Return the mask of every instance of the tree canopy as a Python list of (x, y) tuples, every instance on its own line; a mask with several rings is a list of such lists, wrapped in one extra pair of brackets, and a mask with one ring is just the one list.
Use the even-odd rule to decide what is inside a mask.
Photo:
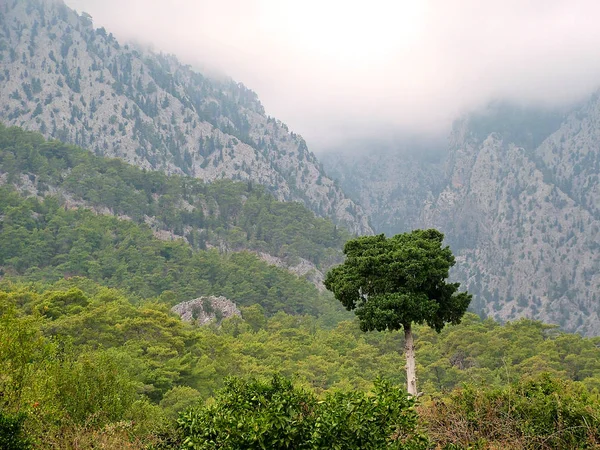
[(356, 310), (363, 331), (397, 330), (412, 323), (427, 324), (438, 332), (448, 323), (457, 324), (466, 311), (472, 297), (464, 292), (458, 292), (460, 283), (446, 283), (450, 269), (456, 262), (449, 247), (442, 247), (444, 235), (435, 229), (418, 230), (388, 238), (383, 235), (361, 237), (347, 242), (344, 248), (345, 262), (329, 271), (324, 284), (348, 310)]

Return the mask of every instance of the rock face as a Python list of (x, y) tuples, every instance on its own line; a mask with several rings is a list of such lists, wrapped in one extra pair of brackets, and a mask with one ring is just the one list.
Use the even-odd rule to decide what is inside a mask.
[(219, 323), (223, 320), (235, 316), (241, 317), (241, 313), (235, 303), (222, 296), (218, 297), (212, 296), (207, 296), (180, 303), (171, 309), (172, 312), (180, 316), (183, 321), (194, 323), (200, 326), (208, 324), (215, 321)]
[(228, 79), (218, 80), (206, 77), (183, 65), (174, 58), (121, 44), (103, 28), (95, 30), (88, 15), (78, 15), (59, 0), (28, 0), (0, 2), (0, 121), (38, 131), (46, 136), (73, 143), (102, 155), (118, 157), (144, 168), (191, 175), (209, 181), (220, 178), (255, 181), (266, 186), (281, 200), (302, 202), (319, 215), (326, 216), (355, 233), (367, 234), (372, 232), (366, 215), (326, 174), (301, 137), (290, 131), (285, 124), (267, 115), (256, 94), (241, 84)]
[(600, 334), (599, 306), (597, 297), (600, 286), (600, 260), (597, 250), (600, 245), (600, 221), (593, 214), (550, 180), (545, 181), (543, 172), (534, 163), (535, 155), (511, 143), (504, 142), (500, 134), (491, 134), (481, 143), (461, 141), (462, 153), (450, 171), (451, 181), (435, 202), (423, 210), (423, 224), (440, 228), (448, 233), (450, 242), (461, 257), (456, 276), (478, 295), (475, 308), (503, 320), (524, 316), (559, 324), (568, 330), (591, 334)]
[(411, 230), (419, 227), (421, 223), (421, 212), (425, 204), (433, 202), (444, 186), (444, 173), (439, 152), (429, 152), (426, 157), (410, 151), (394, 151), (390, 149), (374, 149), (364, 153), (347, 154), (342, 152), (329, 152), (320, 156), (326, 171), (334, 178), (338, 180), (345, 192), (361, 205), (369, 217), (375, 232), (392, 235), (405, 230)]
[[(366, 202), (366, 209), (384, 218), (381, 211), (386, 209), (390, 219), (379, 222), (376, 230), (396, 233), (415, 228), (435, 227), (444, 232), (457, 260), (454, 277), (475, 294), (472, 309), (502, 320), (529, 317), (559, 324), (565, 329), (591, 335), (600, 335), (600, 186), (598, 178), (600, 171), (600, 100), (595, 95), (586, 104), (563, 116), (542, 111), (525, 111), (519, 108), (495, 107), (483, 114), (474, 114), (456, 122), (449, 140), (449, 148), (442, 166), (433, 163), (430, 171), (421, 161), (416, 169), (414, 158), (396, 159), (397, 170), (379, 172), (384, 179), (374, 184), (354, 178), (365, 175), (364, 171), (347, 172), (345, 182), (361, 186), (363, 190), (358, 198)], [(403, 196), (416, 201), (410, 203), (394, 200)], [(381, 204), (368, 200), (378, 197), (384, 200)], [(366, 163), (358, 161), (355, 165), (364, 167)]]
[(324, 284), (325, 274), (317, 268), (315, 264), (303, 258), (294, 258), (294, 260), (290, 262), (283, 259), (264, 252), (256, 252), (257, 256), (267, 263), (285, 269), (299, 277), (303, 277), (315, 285), (315, 286), (320, 292), (324, 292), (326, 289)]

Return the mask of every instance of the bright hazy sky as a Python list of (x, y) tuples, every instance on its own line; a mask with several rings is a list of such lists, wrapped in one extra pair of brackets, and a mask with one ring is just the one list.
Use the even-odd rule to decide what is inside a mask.
[(340, 144), (347, 138), (366, 137), (382, 131), (399, 133), (444, 132), (457, 115), (498, 98), (553, 105), (579, 100), (600, 86), (600, 1), (595, 0), (152, 0), (65, 0), (70, 7), (92, 14), (96, 27), (103, 26), (123, 41), (133, 40), (152, 45), (155, 50), (176, 54), (182, 61), (200, 69), (229, 75), (257, 92), (268, 113), (286, 122), (291, 129), (305, 136), (313, 150)]

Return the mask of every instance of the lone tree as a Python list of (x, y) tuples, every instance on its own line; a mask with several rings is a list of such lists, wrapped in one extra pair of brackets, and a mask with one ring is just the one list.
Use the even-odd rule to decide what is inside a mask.
[(414, 344), (411, 324), (427, 324), (439, 333), (447, 323), (458, 324), (466, 311), (472, 296), (465, 292), (458, 292), (460, 283), (446, 283), (450, 269), (456, 262), (449, 247), (442, 247), (443, 234), (435, 229), (413, 231), (388, 238), (383, 235), (360, 237), (349, 241), (345, 244), (344, 253), (347, 257), (344, 263), (331, 269), (326, 276), (325, 285), (348, 310), (355, 310), (362, 331), (379, 331), (404, 329), (407, 382), (408, 394), (417, 395)]

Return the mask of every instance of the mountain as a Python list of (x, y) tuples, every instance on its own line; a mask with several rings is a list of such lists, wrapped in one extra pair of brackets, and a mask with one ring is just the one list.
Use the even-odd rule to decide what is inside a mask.
[[(345, 170), (341, 186), (354, 185), (364, 189), (355, 197), (364, 202), (367, 211), (385, 220), (372, 219), (377, 231), (395, 233), (414, 228), (436, 227), (444, 232), (458, 260), (454, 276), (476, 295), (471, 309), (503, 321), (525, 316), (559, 324), (565, 329), (589, 335), (600, 335), (600, 216), (599, 211), (600, 134), (600, 100), (595, 94), (584, 104), (567, 113), (517, 107), (504, 103), (493, 104), (485, 111), (468, 115), (455, 123), (448, 142), (448, 150), (442, 162), (426, 163), (419, 154), (385, 156), (375, 159), (372, 155), (359, 157), (352, 167), (363, 167), (375, 160), (377, 165), (371, 171)], [(331, 156), (325, 160), (328, 166), (336, 165), (337, 156)], [(376, 183), (371, 182), (378, 174), (382, 178)]]
[(305, 141), (280, 121), (267, 116), (256, 94), (241, 84), (228, 79), (218, 79), (207, 77), (180, 63), (176, 58), (121, 44), (103, 28), (95, 29), (89, 14), (79, 15), (59, 0), (4, 1), (0, 6), (0, 95), (0, 118), (4, 123), (38, 131), (44, 135), (84, 147), (99, 155), (118, 157), (143, 168), (188, 175), (208, 181), (224, 178), (256, 182), (265, 186), (279, 199), (300, 201), (321, 216), (330, 218), (357, 234), (367, 234), (372, 232), (366, 215), (325, 173), (314, 155), (308, 149)]

